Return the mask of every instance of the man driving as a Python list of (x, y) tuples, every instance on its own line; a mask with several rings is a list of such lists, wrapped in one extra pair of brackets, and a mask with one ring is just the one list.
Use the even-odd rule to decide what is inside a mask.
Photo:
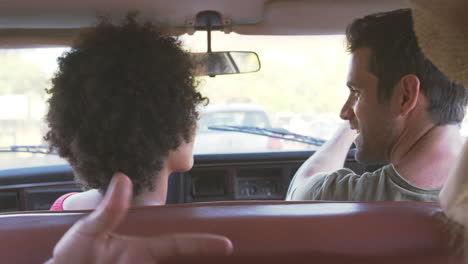
[[(418, 46), (417, 41), (412, 25), (411, 11), (407, 8), (393, 11), (369, 15), (358, 19), (348, 26), (346, 33), (348, 51), (352, 54), (351, 64), (347, 84), (350, 94), (341, 111), (340, 117), (347, 121), (326, 144), (302, 165), (291, 182), (286, 198), (288, 200), (388, 201), (437, 201), (439, 193), (462, 147), (463, 139), (459, 132), (460, 124), (464, 117), (467, 100), (467, 92), (463, 86), (451, 81), (432, 64), (422, 53)], [(349, 169), (342, 168), (349, 149), (354, 140), (356, 147), (355, 159), (359, 162), (366, 165), (388, 164), (377, 170), (359, 175)]]

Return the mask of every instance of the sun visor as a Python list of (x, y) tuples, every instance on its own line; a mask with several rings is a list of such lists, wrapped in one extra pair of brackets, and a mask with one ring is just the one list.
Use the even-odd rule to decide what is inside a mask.
[(132, 1), (122, 0), (102, 0), (98, 1), (90, 0), (74, 1), (52, 0), (3, 0), (0, 4), (0, 48), (37, 47), (71, 45), (76, 38), (80, 29), (87, 28), (96, 24), (98, 16), (105, 16), (112, 20), (121, 20), (129, 10), (139, 11), (140, 18), (144, 20), (151, 20), (163, 26), (163, 33), (175, 36), (187, 33), (191, 34), (198, 30), (196, 26), (196, 19), (198, 14), (204, 11), (213, 11), (220, 14), (224, 33), (234, 32), (239, 34), (258, 35), (306, 35), (343, 34), (347, 25), (356, 18), (372, 13), (407, 7), (408, 3), (404, 0), (388, 0), (384, 1), (366, 0), (264, 0), (152, 0), (136, 0)]

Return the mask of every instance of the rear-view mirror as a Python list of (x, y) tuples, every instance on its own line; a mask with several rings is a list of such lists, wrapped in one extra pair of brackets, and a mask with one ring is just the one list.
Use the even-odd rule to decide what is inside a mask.
[(212, 76), (230, 74), (235, 74), (255, 72), (260, 70), (260, 62), (258, 56), (255, 52), (239, 51), (224, 51), (220, 52), (192, 53), (192, 54), (197, 66), (195, 76)]

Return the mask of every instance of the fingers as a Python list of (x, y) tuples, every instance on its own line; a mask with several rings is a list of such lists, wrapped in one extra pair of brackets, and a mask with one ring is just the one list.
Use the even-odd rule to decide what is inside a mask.
[(219, 235), (209, 234), (188, 233), (186, 234), (170, 234), (158, 237), (151, 238), (144, 240), (148, 249), (155, 260), (158, 260), (165, 257), (169, 257), (202, 256), (226, 256), (232, 254), (233, 250), (232, 242), (228, 238)]
[(83, 234), (95, 236), (112, 232), (122, 220), (128, 210), (132, 194), (132, 184), (129, 178), (125, 174), (117, 172), (113, 177), (103, 200), (96, 209), (88, 216), (81, 220), (79, 227), (79, 232)]

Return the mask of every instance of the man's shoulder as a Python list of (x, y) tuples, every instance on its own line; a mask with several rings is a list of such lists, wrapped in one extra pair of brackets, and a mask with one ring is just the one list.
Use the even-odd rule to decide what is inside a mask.
[(379, 181), (381, 177), (385, 177), (389, 174), (393, 173), (391, 165), (387, 165), (373, 172), (366, 172), (361, 175), (356, 173), (352, 170), (347, 168), (340, 169), (336, 171), (327, 173), (319, 173), (313, 176), (305, 182), (305, 184), (297, 188), (292, 196), (293, 200), (329, 200), (344, 201), (355, 200), (355, 196), (359, 190), (365, 187), (369, 188)]
[(365, 183), (369, 181), (378, 180), (378, 178), (387, 176), (395, 173), (393, 166), (389, 165), (385, 165), (376, 170), (372, 172), (365, 172), (362, 174), (358, 174), (352, 170), (348, 168), (344, 168), (330, 173), (319, 173), (318, 175), (321, 180), (332, 183), (339, 184), (345, 184), (350, 183), (361, 184)]
[(291, 196), (293, 200), (326, 200), (330, 197), (336, 194), (340, 193), (342, 188), (335, 188), (339, 186), (347, 185), (347, 181), (356, 181), (360, 176), (350, 169), (345, 168), (332, 172), (328, 172), (318, 173), (312, 176), (300, 186), (296, 188)]

